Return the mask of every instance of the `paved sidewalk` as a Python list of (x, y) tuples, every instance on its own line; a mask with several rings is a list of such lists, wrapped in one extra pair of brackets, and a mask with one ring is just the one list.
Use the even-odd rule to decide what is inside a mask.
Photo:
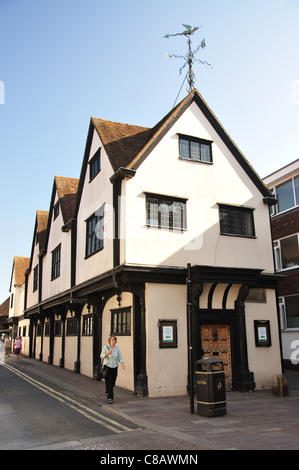
[(195, 413), (191, 415), (189, 396), (161, 398), (148, 398), (136, 396), (134, 393), (116, 386), (113, 406), (108, 404), (104, 394), (105, 390), (104, 383), (43, 362), (25, 357), (16, 358), (12, 356), (4, 360), (10, 365), (26, 371), (30, 374), (97, 404), (113, 413), (121, 416), (138, 425), (142, 429), (128, 433), (123, 433), (107, 438), (102, 437), (65, 443), (59, 442), (55, 445), (44, 447), (44, 449), (91, 450), (220, 450), (299, 450), (299, 371), (284, 371), (289, 384), (289, 396), (281, 398), (277, 397), (270, 391), (258, 391), (246, 393), (234, 392), (227, 392), (226, 397), (227, 413), (223, 416), (209, 418), (197, 415), (196, 402), (194, 408)]

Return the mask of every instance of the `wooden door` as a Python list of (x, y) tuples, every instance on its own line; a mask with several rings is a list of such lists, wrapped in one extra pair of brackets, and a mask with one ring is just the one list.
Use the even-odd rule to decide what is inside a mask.
[(223, 364), (225, 375), (226, 390), (232, 390), (232, 376), (231, 353), (231, 346), (230, 329), (229, 325), (223, 324), (201, 324), (201, 347), (204, 352), (203, 357), (212, 357), (221, 360)]

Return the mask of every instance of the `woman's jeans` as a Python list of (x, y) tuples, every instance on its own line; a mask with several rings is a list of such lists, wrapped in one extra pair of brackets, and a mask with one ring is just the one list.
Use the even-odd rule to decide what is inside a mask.
[(113, 389), (116, 381), (118, 370), (118, 368), (111, 368), (107, 366), (106, 365), (107, 372), (106, 379), (105, 377), (106, 389), (106, 393), (108, 397), (108, 399), (112, 399), (113, 401), (114, 396)]

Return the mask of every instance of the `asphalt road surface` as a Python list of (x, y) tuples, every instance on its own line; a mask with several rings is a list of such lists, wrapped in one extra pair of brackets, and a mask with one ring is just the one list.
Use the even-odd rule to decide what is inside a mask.
[(81, 439), (85, 439), (127, 433), (138, 428), (134, 424), (104, 410), (99, 406), (73, 394), (50, 384), (43, 380), (35, 378), (4, 363), (0, 363), (0, 450), (36, 450), (40, 447), (47, 445)]

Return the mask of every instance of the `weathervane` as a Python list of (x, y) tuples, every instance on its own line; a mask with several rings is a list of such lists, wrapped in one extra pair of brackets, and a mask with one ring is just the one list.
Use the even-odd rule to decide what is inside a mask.
[(195, 76), (193, 71), (193, 67), (192, 67), (195, 62), (199, 62), (202, 64), (206, 64), (210, 66), (212, 65), (207, 62), (199, 59), (195, 59), (196, 54), (201, 47), (202, 50), (206, 46), (204, 38), (201, 42), (197, 48), (192, 52), (191, 45), (191, 40), (190, 36), (194, 34), (200, 27), (192, 27), (189, 25), (183, 24), (185, 31), (180, 33), (170, 34), (165, 35), (164, 38), (168, 38), (172, 36), (185, 36), (187, 39), (188, 49), (188, 53), (184, 56), (166, 53), (169, 58), (173, 57), (183, 59), (185, 62), (183, 66), (179, 69), (180, 75), (187, 64), (188, 66), (188, 71), (186, 76), (188, 83), (188, 92), (191, 92), (194, 88)]

